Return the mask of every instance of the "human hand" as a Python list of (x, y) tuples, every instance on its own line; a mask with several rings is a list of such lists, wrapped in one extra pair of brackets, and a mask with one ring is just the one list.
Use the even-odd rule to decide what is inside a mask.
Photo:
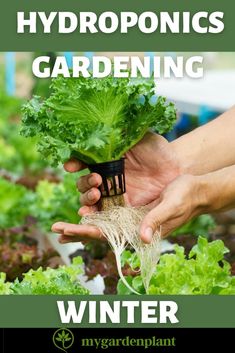
[(206, 194), (203, 188), (204, 183), (202, 182), (203, 178), (199, 176), (186, 175), (182, 175), (178, 177), (167, 186), (156, 201), (157, 205), (146, 215), (140, 227), (140, 236), (145, 243), (150, 243), (155, 232), (160, 229), (161, 231), (161, 237), (165, 237), (197, 215), (207, 212), (208, 203), (206, 198)]
[[(137, 207), (138, 206), (147, 205), (150, 209), (155, 206), (161, 192), (166, 186), (180, 174), (180, 166), (173, 149), (166, 139), (161, 136), (151, 133), (147, 133), (145, 137), (126, 154), (125, 167), (126, 185), (127, 193), (124, 195), (126, 204)], [(98, 188), (102, 181), (101, 176), (95, 173), (80, 177), (78, 181), (78, 188), (81, 193), (80, 201), (82, 206), (79, 211), (79, 215), (83, 216), (92, 212), (97, 211), (97, 204), (101, 195)], [(52, 226), (52, 230), (61, 234), (60, 241), (64, 243), (71, 241), (79, 241), (84, 238), (101, 238), (101, 233), (97, 228), (89, 226), (74, 225), (62, 222), (58, 222)], [(75, 160), (71, 160), (64, 165), (65, 169), (69, 172), (76, 172), (86, 167), (83, 163)]]

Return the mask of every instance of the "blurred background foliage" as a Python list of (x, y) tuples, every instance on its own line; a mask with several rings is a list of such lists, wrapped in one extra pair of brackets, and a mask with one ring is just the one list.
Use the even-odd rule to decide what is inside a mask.
[[(79, 194), (75, 185), (80, 173), (70, 174), (65, 173), (62, 167), (53, 170), (44, 159), (43, 161), (37, 151), (35, 139), (26, 139), (19, 135), (22, 104), (34, 94), (46, 97), (50, 91), (50, 80), (40, 80), (32, 77), (31, 68), (33, 58), (40, 55), (51, 55), (52, 61), (56, 58), (56, 53), (15, 53), (15, 88), (13, 96), (7, 93), (6, 74), (6, 57), (4, 53), (0, 53), (0, 272), (5, 272), (8, 280), (13, 281), (16, 277), (21, 278), (24, 272), (31, 268), (36, 269), (40, 266), (47, 266), (56, 267), (63, 262), (59, 255), (47, 241), (45, 235), (50, 235), (50, 229), (53, 222), (62, 221), (78, 223)], [(169, 239), (170, 243), (177, 243), (184, 246), (187, 253), (195, 243), (197, 235), (203, 235), (211, 239), (222, 238), (230, 250), (230, 254), (226, 255), (232, 266), (233, 273), (235, 273), (235, 223), (234, 212), (218, 215), (215, 219), (209, 215), (201, 216), (174, 232)], [(84, 249), (77, 251), (75, 255), (82, 255), (86, 266), (86, 273), (89, 279), (93, 278), (100, 273), (105, 279), (106, 293), (115, 293), (118, 279), (114, 257), (107, 244), (90, 242)], [(235, 69), (235, 53), (205, 53), (204, 70), (226, 70)], [(165, 136), (171, 140), (201, 124), (196, 114), (187, 117), (187, 124), (178, 124), (172, 136)], [(201, 53), (174, 53), (187, 57)], [(111, 57), (121, 53), (99, 53), (99, 55), (107, 55)], [(162, 56), (169, 53), (157, 53)], [(179, 114), (178, 121), (183, 119)], [(145, 53), (139, 53), (141, 57)], [(125, 53), (126, 56), (132, 53)]]

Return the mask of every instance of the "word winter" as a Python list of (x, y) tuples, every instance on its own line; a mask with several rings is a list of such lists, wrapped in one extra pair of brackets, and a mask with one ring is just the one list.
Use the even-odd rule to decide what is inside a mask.
[(177, 303), (173, 301), (140, 301), (136, 300), (130, 301), (115, 301), (111, 304), (107, 301), (84, 301), (82, 300), (78, 303), (71, 301), (66, 302), (62, 301), (57, 301), (57, 305), (59, 312), (61, 323), (65, 324), (70, 322), (78, 324), (84, 321), (84, 317), (88, 317), (88, 323), (105, 323), (109, 322), (118, 324), (122, 322), (122, 314), (126, 319), (126, 323), (131, 324), (135, 323), (137, 312), (140, 313), (140, 322), (147, 324), (158, 324), (156, 323), (164, 324), (168, 323), (175, 324), (179, 322), (178, 318), (176, 316), (178, 309)]

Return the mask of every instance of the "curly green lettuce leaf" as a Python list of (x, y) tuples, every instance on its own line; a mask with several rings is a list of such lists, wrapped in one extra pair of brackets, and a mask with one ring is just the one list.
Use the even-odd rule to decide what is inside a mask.
[(117, 79), (109, 77), (103, 79), (85, 78), (67, 78), (59, 77), (53, 80), (51, 97), (43, 101), (39, 97), (35, 97), (23, 107), (22, 134), (27, 137), (37, 136), (39, 140), (38, 149), (41, 154), (54, 165), (67, 160), (73, 156), (88, 164), (110, 161), (119, 159), (133, 146), (142, 139), (146, 132), (151, 128), (161, 134), (170, 130), (176, 120), (176, 112), (173, 103), (167, 103), (165, 98), (161, 97), (156, 98), (154, 80), (129, 79)]
[(15, 176), (19, 176), (31, 174), (35, 175), (40, 173), (44, 168), (48, 167), (48, 163), (42, 159), (36, 148), (36, 138), (31, 138), (26, 140), (21, 136), (19, 134), (19, 128), (17, 127), (9, 126), (8, 135), (4, 137), (0, 137), (0, 169), (6, 170)]
[(23, 101), (21, 98), (13, 97), (15, 96), (10, 96), (5, 93), (4, 94), (1, 90), (0, 95), (0, 108), (1, 106), (0, 115), (0, 134), (1, 136), (7, 133), (8, 125), (9, 121), (14, 121), (20, 114), (21, 108)]
[(21, 108), (24, 101), (21, 99), (15, 97), (11, 97), (4, 94), (0, 93), (0, 108), (1, 106), (0, 115), (0, 169), (4, 169), (16, 176), (19, 176), (30, 173), (36, 173), (41, 172), (43, 168), (47, 167), (48, 163), (42, 159), (36, 148), (36, 138), (26, 139), (20, 135), (20, 120)]
[(48, 268), (44, 270), (40, 268), (36, 270), (31, 270), (24, 274), (24, 278), (20, 282), (17, 278), (13, 283), (5, 282), (4, 274), (1, 274), (0, 279), (0, 294), (37, 295), (82, 295), (89, 294), (88, 290), (82, 286), (78, 277), (83, 272), (82, 267), (83, 262), (81, 257), (73, 258), (73, 263), (68, 266), (61, 266), (56, 269)]
[[(235, 294), (235, 277), (231, 277), (230, 267), (229, 263), (224, 260), (224, 256), (228, 251), (221, 240), (210, 242), (204, 237), (199, 237), (197, 243), (190, 252), (187, 258), (184, 252), (184, 248), (175, 244), (175, 253), (162, 255), (151, 280), (147, 294), (156, 294), (173, 295), (182, 294), (186, 295), (225, 294)], [(129, 284), (140, 293), (144, 293), (144, 289), (142, 283), (141, 275), (133, 277), (128, 277)], [(123, 285), (119, 280), (118, 289), (118, 294), (131, 294)], [(132, 257), (135, 257), (135, 254), (129, 254), (129, 259), (126, 254), (126, 263), (133, 264)]]
[(30, 214), (30, 206), (33, 199), (33, 193), (28, 190), (24, 187), (20, 185), (15, 184), (0, 177), (0, 228), (7, 228), (21, 225), (25, 222), (25, 217)]
[(10, 282), (6, 282), (6, 274), (2, 272), (0, 274), (0, 294), (5, 295), (7, 295), (11, 293), (10, 288), (11, 284)]
[(49, 231), (53, 223), (63, 220), (64, 222), (75, 223), (75, 224), (79, 222), (80, 218), (78, 215), (78, 210), (80, 206), (79, 196), (76, 186), (76, 182), (79, 175), (70, 174), (66, 174), (61, 182), (62, 183), (52, 183), (45, 180), (39, 182), (36, 189), (34, 202), (31, 206), (31, 213), (37, 220), (42, 229)]

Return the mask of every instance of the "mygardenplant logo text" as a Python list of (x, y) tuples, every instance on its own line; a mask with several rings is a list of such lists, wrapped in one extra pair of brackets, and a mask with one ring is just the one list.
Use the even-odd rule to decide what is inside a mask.
[(81, 346), (84, 347), (93, 347), (97, 349), (107, 349), (115, 347), (142, 347), (145, 349), (152, 347), (175, 347), (176, 345), (176, 339), (175, 337), (167, 338), (161, 338), (154, 336), (153, 336), (149, 338), (136, 338), (128, 336), (127, 336), (123, 338), (82, 338), (81, 341)]
[(104, 350), (112, 349), (114, 347), (125, 347), (128, 352), (129, 346), (132, 352), (132, 347), (141, 347), (147, 349), (157, 347), (176, 347), (176, 337), (158, 337), (154, 336), (141, 338), (140, 337), (136, 338), (137, 337), (126, 336), (118, 338), (110, 337), (80, 337), (77, 341), (76, 345), (74, 345), (74, 335), (72, 331), (68, 329), (64, 328), (60, 328), (54, 332), (53, 337), (53, 342), (56, 347), (63, 352), (68, 353), (68, 349), (72, 347), (71, 353), (78, 351), (81, 351), (84, 346), (85, 350), (87, 347), (95, 349), (99, 351)]

